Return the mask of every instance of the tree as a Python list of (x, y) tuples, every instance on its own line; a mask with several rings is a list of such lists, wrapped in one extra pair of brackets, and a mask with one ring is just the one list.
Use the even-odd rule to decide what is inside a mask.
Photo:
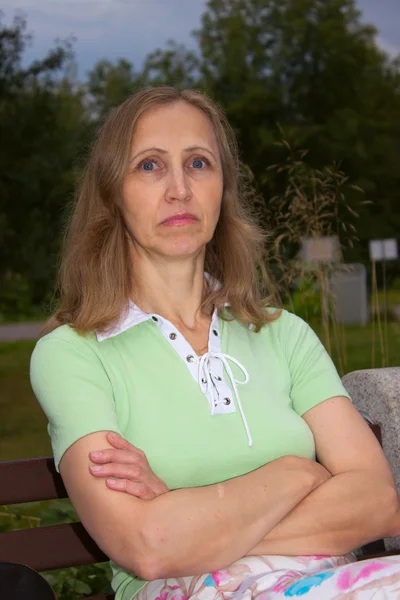
[(197, 87), (199, 82), (199, 58), (194, 52), (186, 50), (184, 46), (169, 39), (167, 43), (167, 49), (163, 50), (157, 49), (148, 55), (145, 61), (142, 74), (144, 85), (158, 86), (161, 85), (171, 85), (180, 89)]
[(120, 59), (114, 64), (107, 60), (102, 60), (97, 63), (92, 71), (88, 73), (87, 88), (89, 99), (89, 104), (93, 118), (102, 118), (113, 108), (123, 102), (126, 98), (140, 89), (143, 84), (143, 77), (135, 72), (132, 64), (128, 61), (124, 59)]
[(23, 304), (26, 308), (43, 300), (48, 292), (57, 261), (60, 238), (60, 223), (71, 196), (74, 179), (74, 164), (78, 150), (81, 146), (85, 125), (82, 93), (73, 82), (64, 77), (63, 72), (72, 57), (70, 48), (63, 46), (55, 48), (41, 61), (36, 61), (26, 68), (20, 64), (24, 49), (30, 38), (26, 33), (26, 22), (18, 16), (11, 27), (0, 26), (0, 136), (2, 140), (0, 151), (0, 274), (1, 289), (0, 313), (12, 314)]
[[(375, 206), (361, 217), (359, 228), (365, 258), (367, 250), (366, 239), (376, 234), (379, 222), (382, 234), (396, 236), (400, 225), (399, 211), (395, 209), (400, 181), (399, 171), (396, 167), (400, 137), (400, 111), (399, 62), (390, 60), (375, 44), (375, 28), (362, 24), (354, 0), (209, 0), (200, 28), (195, 34), (200, 45), (203, 86), (225, 109), (238, 134), (244, 160), (252, 169), (266, 199), (283, 189), (278, 179), (266, 175), (266, 166), (281, 160), (275, 142), (279, 136), (278, 124), (289, 133), (296, 146), (309, 148), (309, 160), (313, 166), (320, 167), (335, 162), (340, 164), (355, 184), (361, 185)], [(354, 251), (347, 256), (356, 258), (358, 254)]]

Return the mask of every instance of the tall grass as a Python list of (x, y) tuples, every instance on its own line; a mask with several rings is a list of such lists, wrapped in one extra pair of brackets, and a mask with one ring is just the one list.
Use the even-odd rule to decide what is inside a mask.
[[(265, 259), (270, 277), (271, 290), (277, 305), (285, 306), (309, 321), (317, 321), (322, 329), (322, 338), (328, 352), (332, 355), (332, 346), (335, 345), (339, 372), (344, 373), (347, 367), (345, 328), (338, 321), (331, 281), (334, 273), (351, 270), (351, 265), (346, 265), (343, 258), (346, 249), (355, 247), (359, 241), (357, 234), (357, 224), (360, 209), (372, 203), (364, 198), (363, 190), (350, 182), (343, 170), (336, 164), (319, 169), (312, 167), (307, 161), (307, 151), (293, 147), (281, 129), (281, 139), (277, 144), (285, 154), (283, 161), (268, 167), (267, 178), (282, 191), (267, 202), (257, 193), (250, 173), (248, 180), (247, 201), (252, 203), (256, 216), (269, 233)], [(328, 260), (307, 261), (302, 254), (303, 241), (307, 239), (322, 241), (327, 237), (337, 239), (337, 253)], [(382, 366), (388, 365), (387, 314), (383, 324), (379, 313), (374, 312), (371, 345), (372, 364), (375, 365), (375, 334), (379, 338)]]

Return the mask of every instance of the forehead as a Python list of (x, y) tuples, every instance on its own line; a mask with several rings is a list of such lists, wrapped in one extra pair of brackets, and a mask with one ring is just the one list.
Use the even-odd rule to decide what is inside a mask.
[(140, 116), (133, 133), (132, 143), (134, 150), (140, 150), (139, 146), (154, 147), (161, 147), (167, 150), (177, 147), (209, 146), (212, 151), (218, 151), (218, 145), (212, 124), (206, 115), (199, 109), (183, 101), (179, 101), (169, 105), (150, 109)]

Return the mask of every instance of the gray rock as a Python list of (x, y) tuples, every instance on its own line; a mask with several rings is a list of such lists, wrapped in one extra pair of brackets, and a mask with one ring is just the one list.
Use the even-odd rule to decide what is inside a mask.
[[(400, 493), (400, 366), (390, 368), (381, 368), (355, 371), (344, 376), (342, 380), (354, 403), (363, 416), (372, 422), (381, 424), (383, 449), (389, 462), (395, 478), (397, 488)], [(388, 550), (400, 548), (400, 537), (385, 539), (385, 545)]]

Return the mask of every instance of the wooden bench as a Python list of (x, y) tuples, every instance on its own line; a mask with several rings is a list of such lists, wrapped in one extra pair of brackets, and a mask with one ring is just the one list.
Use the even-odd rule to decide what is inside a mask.
[[(71, 523), (0, 533), (0, 561), (23, 563), (38, 571), (50, 570), (97, 563), (107, 561), (108, 557), (102, 552), (80, 523)], [(0, 462), (0, 505), (9, 505), (37, 501), (67, 498), (68, 496), (60, 475), (56, 472), (52, 457)], [(363, 547), (363, 552), (360, 558), (385, 554), (385, 546), (383, 540), (378, 540)], [(103, 594), (87, 598), (87, 600), (112, 600), (115, 594)], [(381, 434), (379, 425), (370, 426), (381, 443)]]
[[(5, 561), (25, 564), (38, 571), (50, 570), (97, 563), (108, 561), (108, 557), (103, 553), (86, 531), (81, 523), (71, 523), (0, 533), (0, 561)], [(56, 472), (53, 457), (0, 462), (0, 505), (7, 505), (38, 501), (67, 498), (68, 496), (60, 475)], [(114, 599), (114, 594), (100, 594), (85, 600), (110, 600)]]

